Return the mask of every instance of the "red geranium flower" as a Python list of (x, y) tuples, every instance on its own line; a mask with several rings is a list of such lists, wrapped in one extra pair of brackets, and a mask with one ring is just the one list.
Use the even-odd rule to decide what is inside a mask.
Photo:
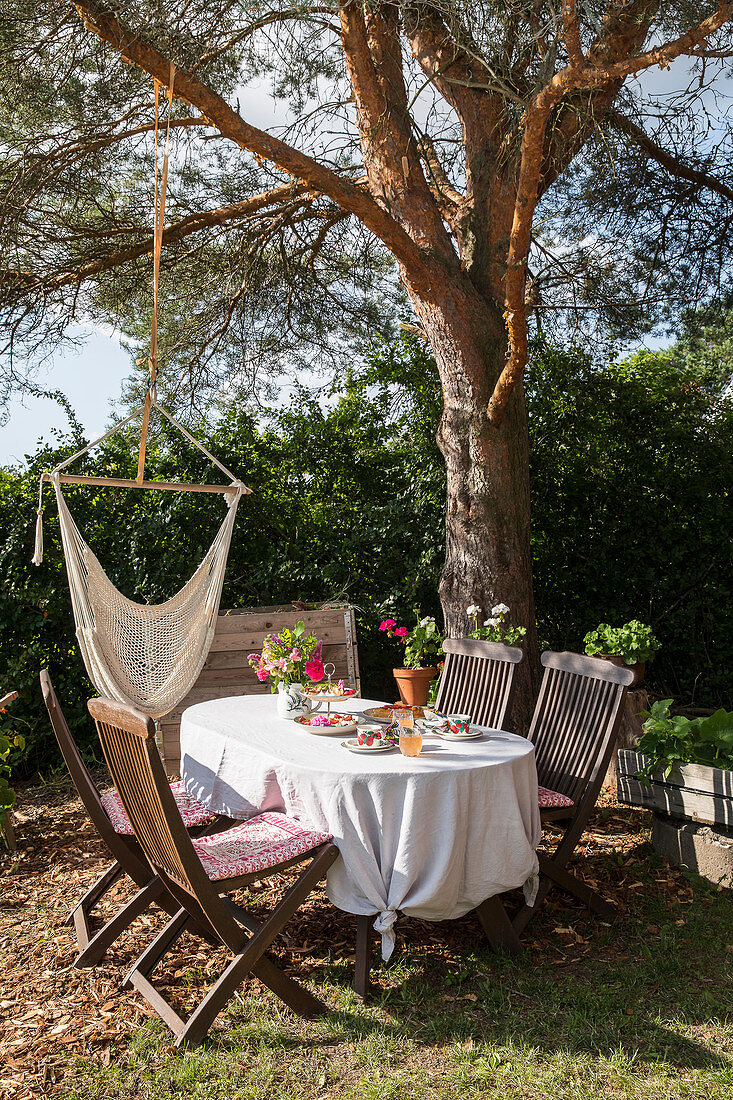
[(313, 658), (305, 664), (305, 672), (306, 674), (312, 682), (319, 682), (324, 678), (325, 672), (323, 661)]

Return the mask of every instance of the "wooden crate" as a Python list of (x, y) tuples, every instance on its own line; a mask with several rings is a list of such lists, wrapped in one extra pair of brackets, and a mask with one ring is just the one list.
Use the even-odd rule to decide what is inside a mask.
[(660, 773), (655, 775), (650, 783), (644, 783), (634, 777), (645, 765), (647, 758), (631, 750), (619, 750), (618, 755), (617, 795), (619, 802), (643, 807), (674, 817), (723, 826), (733, 826), (733, 772), (704, 765), (689, 764), (673, 769), (666, 778)]
[(212, 644), (204, 666), (193, 688), (176, 709), (160, 720), (162, 739), (162, 752), (168, 775), (178, 775), (180, 763), (180, 721), (183, 710), (195, 703), (231, 696), (270, 693), (270, 685), (260, 683), (248, 663), (248, 654), (260, 651), (265, 635), (293, 627), (299, 621), (304, 621), (307, 629), (323, 641), (323, 662), (333, 662), (336, 668), (335, 679), (343, 679), (360, 691), (360, 681), (354, 612), (349, 605), (330, 605), (318, 610), (302, 611), (285, 606), (220, 611)]

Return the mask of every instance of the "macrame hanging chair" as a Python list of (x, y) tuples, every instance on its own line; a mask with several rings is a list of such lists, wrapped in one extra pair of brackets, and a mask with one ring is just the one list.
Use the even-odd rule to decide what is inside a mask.
[[(159, 202), (158, 198), (157, 143), (159, 84), (155, 82), (156, 146), (153, 313), (150, 364), (151, 382), (143, 407), (40, 478), (34, 564), (43, 560), (42, 501), (44, 481), (54, 485), (78, 644), (89, 676), (98, 693), (137, 708), (157, 719), (171, 711), (188, 694), (205, 662), (214, 633), (232, 532), (239, 501), (249, 490), (156, 401), (158, 282), (169, 144), (167, 135)], [(154, 605), (139, 604), (125, 597), (113, 584), (79, 530), (62, 495), (61, 482), (225, 494), (228, 499), (227, 512), (219, 530), (197, 570), (180, 591), (168, 601)], [(150, 413), (155, 408), (231, 480), (229, 485), (194, 485), (177, 482), (157, 482), (144, 480), (145, 452)], [(62, 469), (143, 414), (137, 479), (133, 480), (61, 474)], [(168, 100), (169, 118), (172, 101), (174, 71), (171, 66)]]
[[(126, 482), (133, 487), (221, 493), (228, 497), (227, 513), (205, 556), (191, 578), (171, 599), (159, 604), (141, 604), (127, 598), (113, 584), (74, 521), (61, 491), (61, 481), (77, 484), (126, 484), (120, 479), (62, 475), (60, 470), (128, 423), (130, 418), (41, 478), (34, 563), (40, 564), (43, 557), (42, 520), (42, 485), (48, 480), (54, 485), (77, 639), (89, 678), (99, 693), (137, 708), (157, 719), (175, 708), (192, 688), (206, 659), (214, 633), (227, 560), (237, 508), (242, 495), (251, 491), (234, 478), (230, 485), (191, 485), (144, 481)], [(231, 478), (230, 472), (201, 448)], [(156, 403), (155, 407), (172, 420)]]

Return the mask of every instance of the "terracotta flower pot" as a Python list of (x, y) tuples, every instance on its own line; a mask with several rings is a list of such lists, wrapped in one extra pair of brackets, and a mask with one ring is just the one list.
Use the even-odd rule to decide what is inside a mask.
[(634, 676), (631, 686), (632, 688), (637, 686), (643, 681), (645, 670), (645, 662), (639, 662), (630, 666), (619, 656), (598, 654), (599, 658), (610, 662), (617, 666), (627, 668), (633, 672)]
[(393, 674), (397, 683), (401, 701), (408, 706), (426, 706), (430, 683), (437, 674), (437, 667), (428, 668), (403, 668), (393, 669)]

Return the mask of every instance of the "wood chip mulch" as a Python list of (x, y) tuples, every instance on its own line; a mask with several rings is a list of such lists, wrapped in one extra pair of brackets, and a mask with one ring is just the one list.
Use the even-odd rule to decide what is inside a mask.
[[(135, 991), (121, 991), (121, 978), (165, 919), (157, 909), (139, 919), (110, 950), (98, 967), (81, 971), (74, 968), (75, 936), (64, 920), (72, 907), (111, 860), (83, 811), (80, 801), (65, 783), (21, 789), (15, 819), (18, 851), (0, 857), (0, 1100), (28, 1100), (53, 1094), (65, 1069), (79, 1056), (105, 1063), (127, 1047), (135, 1030), (153, 1013)], [(577, 855), (575, 869), (587, 882), (597, 885), (622, 916), (634, 909), (636, 892), (649, 884), (640, 882), (638, 865), (647, 866), (650, 814), (616, 806), (614, 795), (605, 790)], [(598, 948), (597, 939), (606, 928), (560, 896), (547, 904), (529, 926), (524, 939), (537, 965), (567, 967), (582, 974), (584, 956), (601, 950), (611, 958), (623, 952), (623, 935), (609, 937), (614, 943)], [(355, 920), (331, 907), (323, 894), (315, 894), (284, 931), (284, 943), (272, 951), (284, 960), (295, 959), (301, 975), (338, 960), (353, 960)], [(428, 965), (460, 964), (461, 953), (473, 948), (479, 937), (477, 921), (471, 917), (438, 925), (407, 918), (400, 922), (400, 938), (414, 951), (426, 953)], [(174, 987), (190, 967), (199, 971), (201, 987), (219, 973), (225, 956), (184, 937), (174, 958), (168, 957)], [(692, 889), (680, 873), (663, 866), (653, 871), (653, 882), (673, 906), (692, 901)], [(100, 916), (109, 917), (134, 891), (122, 880), (100, 907)], [(264, 884), (259, 899), (268, 909), (277, 898), (279, 886)], [(389, 970), (375, 965), (373, 980), (387, 990), (390, 986)], [(185, 1000), (195, 995), (188, 987)]]

